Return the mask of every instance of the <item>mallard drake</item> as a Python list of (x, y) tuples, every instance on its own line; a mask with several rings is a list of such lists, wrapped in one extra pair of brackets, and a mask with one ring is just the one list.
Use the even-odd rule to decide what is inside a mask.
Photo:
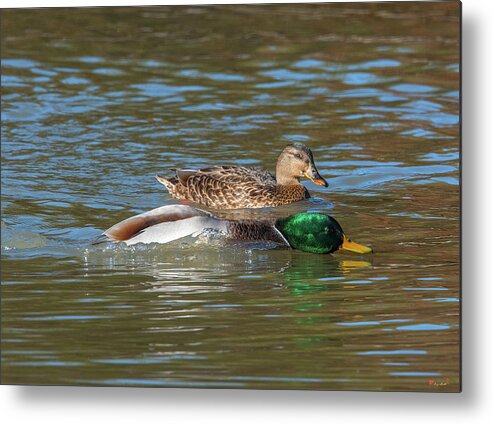
[(256, 167), (232, 166), (215, 166), (198, 169), (176, 169), (176, 176), (168, 177), (161, 175), (156, 176), (157, 180), (167, 188), (171, 196), (177, 199), (188, 200), (211, 208), (227, 209), (273, 207), (306, 199), (310, 197), (308, 190), (300, 183), (300, 178), (308, 178), (316, 184), (327, 187), (328, 183), (320, 175), (315, 165), (311, 151), (306, 145), (297, 142), (286, 146), (278, 158), (275, 177), (269, 171)]
[(128, 245), (156, 243), (167, 243), (188, 236), (198, 236), (207, 231), (212, 231), (230, 240), (247, 241), (268, 241), (283, 247), (287, 247), (313, 253), (331, 253), (341, 249), (359, 253), (370, 253), (373, 249), (351, 241), (344, 233), (338, 222), (330, 216), (322, 213), (299, 213), (284, 218), (260, 220), (229, 220), (221, 219), (205, 211), (185, 205), (167, 205), (129, 218), (111, 227), (95, 240), (93, 244), (109, 242), (122, 242)]

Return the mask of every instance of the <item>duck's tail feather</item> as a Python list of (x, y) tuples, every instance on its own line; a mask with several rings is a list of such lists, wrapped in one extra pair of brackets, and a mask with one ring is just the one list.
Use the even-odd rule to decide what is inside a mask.
[(105, 243), (109, 243), (114, 241), (116, 240), (112, 240), (109, 236), (104, 233), (100, 235), (90, 243), (93, 245), (97, 245)]
[[(202, 225), (209, 222), (219, 221), (214, 216), (204, 211), (184, 205), (168, 205), (128, 218), (116, 224), (107, 230), (93, 241), (92, 244), (99, 244), (109, 242), (124, 242), (127, 244), (133, 244), (141, 242), (148, 243), (156, 242), (163, 243), (177, 239), (196, 232), (199, 228), (198, 224)], [(205, 220), (188, 220), (196, 217), (204, 218)], [(186, 220), (188, 225), (183, 225)]]
[(170, 177), (159, 174), (155, 176), (158, 182), (159, 182), (165, 186), (168, 190), (169, 191), (173, 190), (175, 186), (179, 183), (179, 181), (177, 177)]
[(187, 168), (181, 168), (176, 170), (176, 173), (177, 179), (181, 184), (186, 185), (189, 178), (193, 176), (198, 175), (196, 174), (202, 170), (200, 170)]

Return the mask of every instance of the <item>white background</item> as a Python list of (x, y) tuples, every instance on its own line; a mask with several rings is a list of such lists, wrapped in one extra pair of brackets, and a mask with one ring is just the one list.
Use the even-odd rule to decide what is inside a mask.
[[(463, 0), (463, 281), (463, 393), (455, 394), (283, 391), (160, 389), (41, 387), (0, 387), (0, 416), (3, 423), (32, 423), (39, 424), (104, 422), (108, 423), (147, 423), (157, 420), (164, 423), (176, 423), (196, 421), (203, 423), (247, 423), (257, 422), (308, 423), (319, 422), (380, 424), (387, 423), (487, 423), (493, 418), (492, 332), (493, 272), (493, 247), (491, 198), (492, 188), (492, 151), (491, 126), (493, 122), (493, 110), (491, 109), (493, 69), (493, 21), (491, 0)], [(208, 3), (206, 1), (181, 1), (37, 0), (1, 0), (1, 7), (41, 7), (52, 6)], [(216, 0), (212, 3), (236, 3)]]

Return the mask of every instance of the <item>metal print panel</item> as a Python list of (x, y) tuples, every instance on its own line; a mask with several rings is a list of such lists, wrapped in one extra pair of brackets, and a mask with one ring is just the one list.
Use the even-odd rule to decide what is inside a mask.
[(381, 2), (363, 3), (27, 9), (2, 10), (2, 141), (1, 379), (3, 384), (447, 392), (460, 390), (460, 2)]

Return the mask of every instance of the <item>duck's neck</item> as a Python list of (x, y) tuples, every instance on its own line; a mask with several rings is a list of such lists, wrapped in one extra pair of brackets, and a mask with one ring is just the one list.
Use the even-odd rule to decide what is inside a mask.
[(296, 186), (301, 185), (300, 180), (299, 178), (295, 178), (291, 176), (281, 175), (283, 174), (280, 175), (276, 173), (276, 181), (279, 186)]
[(276, 168), (276, 180), (277, 184), (283, 186), (287, 186), (300, 185), (300, 178), (293, 175), (290, 171), (289, 164), (284, 163), (283, 157), (280, 157), (277, 163)]

